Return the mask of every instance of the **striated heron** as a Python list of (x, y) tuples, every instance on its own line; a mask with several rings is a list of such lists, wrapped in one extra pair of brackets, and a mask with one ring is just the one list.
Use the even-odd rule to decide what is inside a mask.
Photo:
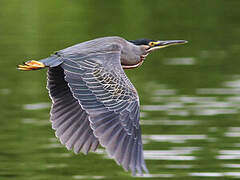
[(126, 170), (131, 170), (133, 176), (137, 172), (141, 174), (148, 171), (144, 161), (141, 134), (141, 129), (139, 124), (140, 112), (140, 108), (139, 98), (136, 90), (125, 74), (123, 69), (129, 69), (138, 67), (143, 63), (146, 56), (152, 51), (169, 46), (187, 43), (183, 40), (176, 40), (158, 41), (143, 39), (129, 41), (119, 37), (103, 37), (78, 44), (59, 51), (47, 58), (37, 61), (32, 60), (18, 66), (18, 70), (36, 70), (48, 67), (48, 71), (47, 88), (53, 104), (51, 108), (50, 117), (52, 124), (52, 128), (56, 130), (55, 134), (68, 149), (72, 149), (76, 153), (82, 152), (86, 154), (90, 151), (95, 151), (99, 144), (104, 147), (109, 155), (114, 158), (116, 162)]

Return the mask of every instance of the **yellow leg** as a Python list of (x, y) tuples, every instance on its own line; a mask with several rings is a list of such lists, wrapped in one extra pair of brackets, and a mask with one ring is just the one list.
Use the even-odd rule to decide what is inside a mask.
[(42, 63), (38, 61), (32, 60), (30, 61), (28, 61), (23, 64), (25, 65), (18, 65), (18, 69), (21, 70), (29, 71), (32, 70), (36, 70), (41, 69), (47, 67)]

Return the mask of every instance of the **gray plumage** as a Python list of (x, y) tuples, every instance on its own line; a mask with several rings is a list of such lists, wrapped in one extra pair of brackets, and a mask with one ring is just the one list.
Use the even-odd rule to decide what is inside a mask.
[(72, 149), (76, 153), (82, 152), (86, 154), (90, 151), (95, 151), (100, 143), (111, 157), (126, 170), (131, 170), (134, 176), (137, 172), (142, 175), (144, 171), (148, 173), (148, 171), (144, 161), (141, 134), (141, 128), (139, 124), (140, 110), (139, 98), (136, 90), (125, 74), (123, 68), (134, 68), (140, 66), (143, 62), (145, 57), (154, 50), (173, 45), (187, 43), (183, 40), (167, 41), (156, 41), (144, 39), (129, 41), (119, 37), (104, 37), (81, 43), (59, 51), (47, 58), (37, 61), (29, 61), (17, 67), (21, 70), (34, 70), (48, 67), (48, 78), (47, 87), (53, 103), (51, 110), (50, 117), (55, 134), (68, 149)]
[[(50, 119), (52, 123), (52, 128), (56, 130), (56, 135), (60, 140), (62, 144), (66, 145), (67, 149), (73, 149), (75, 153), (79, 153), (81, 151), (86, 154), (87, 154), (89, 150), (95, 151), (99, 143), (98, 139), (93, 135), (93, 131), (90, 127), (90, 123), (88, 119), (88, 114), (82, 109), (77, 100), (73, 97), (71, 92), (68, 86), (66, 81), (64, 79), (64, 73), (62, 68), (60, 66), (52, 68), (50, 67), (48, 71), (48, 82), (47, 87), (49, 91), (49, 94), (53, 102), (50, 114), (52, 115)], [(89, 135), (84, 139), (84, 134)]]
[[(110, 37), (103, 40), (101, 38), (76, 45), (57, 52), (50, 57), (39, 61), (50, 67), (48, 71), (48, 83), (47, 87), (53, 102), (51, 113), (52, 128), (56, 130), (56, 135), (65, 146), (69, 149), (73, 149), (76, 154), (81, 151), (86, 154), (90, 150), (95, 151), (99, 142), (107, 151), (109, 155), (115, 159), (118, 164), (122, 165), (125, 170), (131, 170), (134, 176), (137, 172), (142, 174), (142, 170), (148, 172), (144, 161), (141, 136), (141, 130), (139, 124), (139, 118), (140, 114), (139, 107), (139, 100), (137, 92), (126, 76), (122, 68), (121, 63), (126, 64), (135, 64), (139, 61), (140, 55), (145, 53), (141, 48), (121, 38), (115, 37)], [(128, 48), (136, 50), (130, 51), (135, 53), (127, 53), (123, 50)]]

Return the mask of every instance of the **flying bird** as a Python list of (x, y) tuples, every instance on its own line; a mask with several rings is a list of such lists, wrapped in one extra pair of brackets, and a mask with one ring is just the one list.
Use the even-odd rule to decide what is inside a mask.
[(139, 122), (140, 116), (140, 106), (138, 93), (126, 75), (123, 69), (130, 69), (135, 68), (141, 65), (148, 54), (158, 49), (174, 45), (188, 43), (184, 40), (176, 40), (158, 41), (146, 39), (132, 40), (126, 40), (120, 37), (103, 37), (81, 43), (56, 52), (52, 55), (44, 59), (37, 61), (33, 60), (25, 62), (23, 65), (18, 65), (18, 69), (26, 71), (48, 68), (47, 77), (47, 88), (52, 101), (52, 105), (50, 113), (50, 119), (56, 135), (60, 140), (60, 142), (66, 146), (68, 150), (72, 150), (76, 153), (82, 152), (86, 154), (90, 151), (95, 151), (99, 144), (106, 148), (107, 153), (120, 165), (127, 171), (130, 170), (132, 175), (143, 174), (143, 171), (149, 173), (144, 160), (141, 134), (141, 130)]

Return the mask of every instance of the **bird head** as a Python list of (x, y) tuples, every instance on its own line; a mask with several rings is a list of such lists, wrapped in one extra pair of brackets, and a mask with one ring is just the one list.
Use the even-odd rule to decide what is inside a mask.
[(148, 53), (158, 49), (164, 48), (170, 46), (184, 44), (188, 42), (185, 40), (166, 40), (162, 41), (158, 40), (157, 41), (148, 39), (139, 39), (137, 40), (130, 40), (130, 42), (138, 46), (144, 46)]
[(165, 41), (145, 39), (140, 39), (136, 40), (130, 40), (128, 41), (134, 44), (134, 45), (142, 47), (140, 49), (144, 51), (141, 51), (140, 60), (136, 60), (135, 63), (125, 61), (127, 60), (125, 58), (123, 63), (122, 61), (122, 67), (125, 69), (132, 69), (137, 67), (141, 65), (143, 62), (145, 58), (149, 53), (158, 49), (159, 49), (174, 45), (178, 45), (187, 43), (187, 41), (185, 40), (165, 40)]

